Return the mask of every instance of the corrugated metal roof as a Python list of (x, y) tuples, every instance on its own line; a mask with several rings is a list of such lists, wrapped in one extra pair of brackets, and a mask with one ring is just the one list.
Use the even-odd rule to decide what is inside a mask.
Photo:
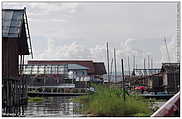
[(89, 68), (76, 64), (68, 64), (68, 70), (88, 70)]
[(24, 11), (25, 13), (24, 9), (19, 10), (7, 9), (3, 9), (2, 12), (2, 37), (13, 38), (18, 38), (19, 34), (20, 36), (21, 28), (24, 18)]

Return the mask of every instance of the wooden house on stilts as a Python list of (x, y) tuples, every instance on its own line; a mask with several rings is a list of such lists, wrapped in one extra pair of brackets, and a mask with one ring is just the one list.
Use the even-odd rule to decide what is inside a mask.
[(2, 116), (19, 116), (23, 115), (24, 112), (23, 105), (25, 105), (27, 100), (26, 87), (26, 79), (22, 74), (22, 67), (24, 63), (24, 56), (27, 55), (32, 55), (32, 59), (33, 57), (31, 43), (31, 42), (28, 25), (26, 11), (25, 7), (24, 9), (3, 9), (2, 12)]

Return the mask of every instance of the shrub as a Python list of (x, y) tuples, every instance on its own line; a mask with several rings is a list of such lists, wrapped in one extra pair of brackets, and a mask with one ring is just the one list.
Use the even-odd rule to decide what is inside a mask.
[(73, 100), (74, 101), (79, 102), (84, 105), (81, 109), (82, 112), (86, 114), (90, 114), (98, 116), (145, 116), (150, 114), (151, 112), (149, 105), (145, 99), (141, 97), (136, 95), (132, 95), (126, 96), (126, 100), (124, 102), (123, 95), (122, 97), (123, 92), (121, 89), (115, 88), (107, 88), (100, 85), (94, 85), (95, 89), (96, 87), (96, 92), (91, 95), (83, 96), (81, 96)]

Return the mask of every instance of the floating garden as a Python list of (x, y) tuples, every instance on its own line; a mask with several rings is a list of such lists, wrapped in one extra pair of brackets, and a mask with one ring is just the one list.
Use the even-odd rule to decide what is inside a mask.
[(112, 116), (117, 117), (147, 117), (151, 115), (153, 111), (152, 111), (151, 107), (151, 103), (146, 99), (140, 96), (132, 94), (133, 95), (126, 94), (125, 100), (124, 97), (123, 99), (124, 94), (123, 90), (118, 88), (109, 88), (102, 85), (93, 85), (93, 86), (96, 90), (97, 91), (92, 94), (78, 97), (73, 99), (74, 102), (78, 102), (82, 105), (80, 109), (78, 111), (86, 115), (91, 116), (114, 117)]

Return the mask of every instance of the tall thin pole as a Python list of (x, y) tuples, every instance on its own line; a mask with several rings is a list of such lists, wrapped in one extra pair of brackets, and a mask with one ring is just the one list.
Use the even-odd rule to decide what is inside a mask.
[(110, 79), (109, 74), (110, 70), (109, 69), (109, 51), (108, 46), (108, 42), (106, 43), (107, 53), (107, 58), (108, 70), (108, 80), (110, 84)]
[(133, 70), (132, 75), (135, 75), (135, 56), (133, 56)]
[[(147, 75), (145, 64), (145, 57), (144, 60), (144, 75)], [(143, 85), (144, 83), (144, 78), (143, 80)]]
[(128, 72), (129, 78), (128, 77), (129, 84), (129, 89), (131, 89), (131, 85), (130, 72), (130, 67), (129, 56), (128, 57), (128, 70), (129, 74)]
[(144, 69), (146, 69), (145, 64), (145, 57), (144, 60)]
[(114, 84), (116, 82), (117, 78), (117, 74), (116, 61), (116, 52), (114, 47), (114, 59), (115, 71), (115, 79)]
[(164, 36), (164, 40), (166, 48), (168, 59), (169, 64), (170, 62), (170, 57), (167, 45), (166, 38)]
[(112, 71), (113, 65), (113, 59), (112, 57), (111, 64), (111, 70), (110, 73), (112, 77), (112, 73), (113, 69)]
[[(148, 54), (148, 69), (150, 69), (150, 56)], [(150, 75), (150, 70), (146, 70), (148, 71), (148, 75)]]
[(150, 69), (150, 56), (148, 54), (148, 69)]
[(129, 77), (130, 75), (130, 66), (129, 59), (129, 55), (128, 58), (128, 65)]
[(153, 70), (153, 58), (151, 58), (151, 67)]
[(125, 102), (125, 83), (124, 74), (124, 70), (123, 59), (121, 59), (122, 69), (122, 75), (123, 79), (122, 83), (123, 91), (123, 96)]
[(135, 69), (135, 56), (133, 56), (133, 69)]
[[(152, 58), (151, 56), (151, 66), (150, 64), (151, 69), (153, 69)], [(153, 70), (149, 71), (152, 73), (150, 74), (153, 74)]]

